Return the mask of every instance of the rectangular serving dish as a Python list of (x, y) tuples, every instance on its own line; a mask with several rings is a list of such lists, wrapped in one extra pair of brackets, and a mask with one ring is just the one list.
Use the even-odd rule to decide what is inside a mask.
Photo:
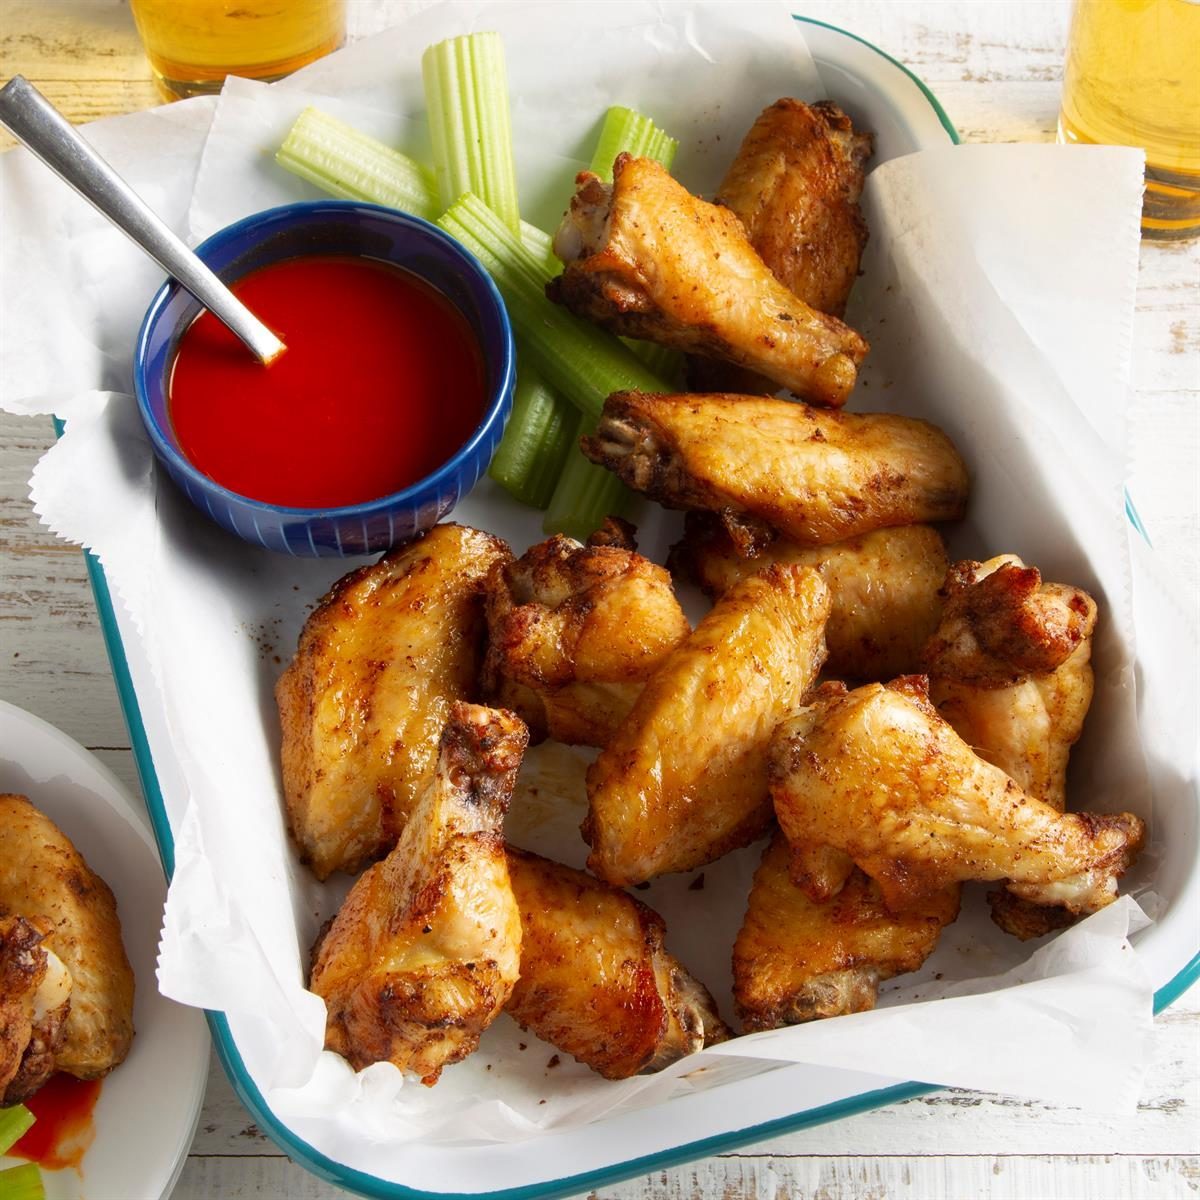
[[(405, 1186), (354, 1170), (325, 1156), (272, 1112), (241, 1049), (262, 1034), (249, 1028), (250, 1016), (210, 1012), (208, 1017), (219, 1056), (237, 1092), (262, 1129), (295, 1160), (338, 1185), (368, 1196), (406, 1198), (460, 1195), (533, 1198), (568, 1195), (785, 1132), (844, 1117), (933, 1090), (922, 1083), (897, 1084), (875, 1077), (792, 1065), (647, 1110), (613, 1118), (577, 1130), (547, 1134), (537, 1141), (478, 1151), (469, 1148), (406, 1146), (402, 1152), (417, 1178), (437, 1178), (437, 1156), (478, 1157), (480, 1182), (495, 1180), (494, 1167), (503, 1161), (506, 1178), (521, 1177), (521, 1185), (466, 1193)], [(822, 23), (799, 18), (828, 95), (860, 124), (875, 131), (879, 161), (958, 141), (954, 128), (930, 91), (908, 70), (867, 42)], [(156, 686), (127, 614), (112, 601), (101, 567), (89, 554), (88, 569), (137, 764), (164, 866), (169, 876), (174, 866), (174, 842), (164, 797), (182, 795), (182, 781), (156, 696)], [(1156, 1009), (1164, 1008), (1200, 975), (1194, 922), (1164, 921), (1139, 942), (1157, 988)], [(1195, 872), (1173, 870), (1178, 886), (1167, 895), (1172, 902), (1198, 888)], [(1194, 848), (1198, 840), (1193, 806), (1189, 833), (1180, 822), (1179, 840)], [(805, 1095), (805, 1106), (797, 1111), (796, 1094)], [(1130, 520), (1140, 529), (1130, 504)]]

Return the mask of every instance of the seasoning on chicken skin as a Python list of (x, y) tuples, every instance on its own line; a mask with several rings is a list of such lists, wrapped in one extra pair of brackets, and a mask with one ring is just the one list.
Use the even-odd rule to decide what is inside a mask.
[(650, 678), (630, 714), (587, 772), (589, 811), (582, 831), (591, 848), (588, 867), (603, 880), (622, 887), (668, 872), (690, 870), (756, 839), (772, 821), (766, 782), (766, 746), (776, 724), (809, 690), (825, 659), (824, 627), (830, 607), (829, 590), (816, 572), (805, 567), (772, 565), (758, 575), (732, 586)]
[(876, 881), (891, 912), (906, 912), (949, 884), (962, 881), (1007, 879), (1014, 894), (1042, 904), (1061, 904), (1075, 912), (1093, 912), (1116, 899), (1118, 880), (1143, 846), (1145, 823), (1131, 814), (1058, 813), (1053, 807), (1024, 793), (1003, 771), (977, 756), (939, 715), (928, 699), (924, 677), (906, 677), (887, 685), (869, 684), (847, 693), (841, 685), (823, 685), (809, 705), (778, 726), (769, 755), (770, 788), (780, 826), (789, 838), (839, 848)]
[(566, 264), (564, 272), (547, 286), (547, 294), (574, 312), (617, 333), (732, 362), (764, 376), (813, 403), (836, 407), (846, 402), (868, 348), (863, 338), (839, 320), (810, 307), (779, 282), (748, 241), (744, 227), (732, 211), (694, 197), (654, 160), (622, 154), (616, 159), (612, 185), (586, 171), (577, 176), (575, 193), (554, 241), (555, 254)]
[(634, 897), (585, 873), (509, 846), (509, 872), (521, 915), (522, 937), (520, 976), (506, 1009), (521, 1025), (609, 1079), (622, 1079), (643, 1072), (660, 1070), (674, 1061), (730, 1036), (708, 992), (664, 947), (665, 926), (661, 917)]
[(361, 875), (314, 949), (310, 987), (327, 1005), (325, 1047), (342, 1055), (356, 1070), (386, 1060), (432, 1086), (445, 1066), (466, 1057), (509, 998), (519, 972), (521, 923), (508, 872), (502, 826), (527, 740), (526, 728), (511, 713), (455, 702), (441, 736), (436, 772), (390, 854)]
[(969, 482), (963, 461), (946, 435), (927, 422), (890, 414), (829, 413), (780, 399), (719, 394), (656, 394), (622, 391), (608, 397), (595, 433), (580, 442), (586, 456), (613, 471), (630, 487), (670, 508), (701, 509), (762, 522), (802, 545), (826, 545), (886, 527), (955, 519), (964, 514)]
[(302, 856), (320, 880), (337, 870), (351, 872), (386, 853), (395, 843), (411, 811), (433, 776), (441, 733), (454, 701), (474, 698), (484, 645), (483, 583), (491, 566), (512, 556), (501, 538), (447, 522), (338, 581), (305, 623), (295, 658), (275, 686), (282, 727), (282, 770), (289, 825)]

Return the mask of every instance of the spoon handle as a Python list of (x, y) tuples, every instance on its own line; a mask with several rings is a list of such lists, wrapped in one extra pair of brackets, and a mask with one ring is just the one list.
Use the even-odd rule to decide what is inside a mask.
[(65, 182), (116, 225), (245, 343), (262, 362), (268, 363), (284, 350), (283, 344), (162, 221), (41, 94), (21, 76), (14, 76), (0, 91), (0, 122)]

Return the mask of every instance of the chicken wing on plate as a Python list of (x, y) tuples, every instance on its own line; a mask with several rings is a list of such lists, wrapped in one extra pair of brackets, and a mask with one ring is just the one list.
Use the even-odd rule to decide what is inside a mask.
[(569, 210), (555, 238), (555, 251), (567, 267), (547, 288), (552, 299), (620, 334), (641, 338), (746, 367), (814, 403), (837, 407), (845, 402), (868, 347), (862, 338), (838, 319), (813, 309), (779, 282), (748, 241), (743, 225), (731, 211), (693, 196), (652, 159), (618, 156), (611, 186), (588, 172), (579, 174)]
[(914, 525), (884, 529), (826, 546), (808, 547), (778, 535), (753, 548), (753, 557), (744, 556), (718, 516), (704, 512), (688, 512), (682, 539), (672, 550), (668, 565), (692, 578), (710, 597), (717, 597), (733, 583), (774, 562), (807, 565), (819, 571), (830, 589), (832, 605), (825, 635), (829, 654), (825, 669), (831, 675), (859, 680), (883, 680), (920, 668), (922, 647), (937, 625), (941, 607), (939, 592), (948, 564), (942, 535), (928, 526)]
[(630, 549), (614, 545), (583, 545), (561, 534), (528, 550), (519, 560), (496, 563), (487, 580), (488, 649), (484, 669), (485, 691), (521, 714), (535, 734), (566, 743), (603, 746), (627, 715), (650, 673), (691, 630), (673, 592), (669, 572)]
[(337, 583), (305, 623), (296, 656), (275, 687), (281, 720), (283, 780), (290, 828), (303, 856), (320, 880), (337, 870), (352, 872), (389, 851), (434, 773), (441, 733), (453, 702), (474, 697), (484, 644), (483, 583), (492, 566), (511, 557), (505, 542), (493, 535), (455, 524), (440, 524), (423, 537), (388, 553), (378, 563), (350, 573)]
[(836, 896), (824, 903), (815, 903), (790, 880), (788, 870), (789, 846), (783, 835), (777, 832), (766, 850), (754, 878), (746, 914), (733, 951), (734, 996), (739, 1015), (747, 1033), (874, 1008), (881, 981), (919, 968), (935, 947), (943, 927), (953, 921), (958, 913), (960, 885), (954, 884), (933, 893), (916, 908), (898, 916), (888, 912), (877, 885), (856, 868)]
[(823, 631), (830, 607), (829, 590), (816, 572), (804, 567), (775, 565), (729, 588), (691, 634), (654, 672), (629, 715), (587, 772), (589, 811), (582, 832), (593, 850), (587, 864), (600, 878), (617, 885), (637, 884), (658, 874), (693, 869), (761, 836), (772, 820), (766, 786), (766, 745), (777, 722), (800, 702), (826, 659)]
[[(28, 1000), (47, 1014), (65, 999), (64, 989), (69, 990), (69, 1006), (61, 1035), (51, 1033), (54, 1069), (85, 1079), (101, 1078), (127, 1057), (133, 1038), (134, 977), (124, 949), (115, 899), (107, 884), (93, 872), (65, 834), (23, 795), (0, 795), (0, 918), (24, 918), (7, 926), (8, 967), (28, 982), (39, 975), (36, 994)], [(35, 943), (30, 936), (28, 926), (43, 936)], [(56, 963), (67, 971), (70, 982), (64, 981)], [(5, 1018), (8, 996), (0, 999)]]
[(466, 1057), (509, 998), (519, 972), (521, 923), (509, 876), (501, 828), (527, 740), (525, 726), (511, 713), (455, 702), (441, 736), (436, 771), (391, 853), (361, 875), (314, 949), (310, 987), (327, 1004), (326, 1047), (344, 1056), (356, 1070), (385, 1060), (433, 1085), (445, 1066)]
[[(1010, 554), (984, 562), (958, 562), (947, 575), (945, 617), (929, 645), (930, 695), (942, 716), (978, 755), (1002, 769), (1026, 792), (1062, 811), (1066, 808), (1066, 775), (1071, 748), (1081, 735), (1095, 682), (1089, 659), (1097, 606), (1087, 594), (1069, 586), (1042, 583), (1038, 572)], [(1001, 927), (1023, 939), (1041, 935), (1072, 921), (1065, 909), (1036, 906), (1003, 889), (989, 894), (994, 919)], [(1040, 669), (1028, 671), (1030, 661)]]
[(1117, 880), (1141, 849), (1145, 824), (1134, 815), (1062, 814), (1024, 791), (1000, 769), (978, 757), (938, 714), (926, 695), (924, 677), (909, 677), (885, 686), (873, 683), (847, 693), (838, 685), (824, 685), (810, 705), (780, 725), (772, 741), (769, 763), (771, 793), (780, 825), (789, 839), (842, 849), (878, 885), (890, 911), (904, 913), (955, 881), (1007, 879), (1016, 895), (1043, 904), (1061, 904), (1073, 912), (1093, 912), (1116, 899)]
[(644, 1071), (653, 1071), (730, 1035), (706, 989), (664, 948), (665, 927), (661, 917), (638, 900), (582, 871), (509, 847), (509, 870), (523, 925), (520, 976), (506, 1009), (521, 1025), (609, 1079), (623, 1079)]
[(595, 434), (581, 441), (585, 455), (615, 472), (629, 486), (671, 508), (712, 510), (735, 522), (748, 518), (765, 523), (796, 542), (812, 546), (838, 542), (885, 527), (954, 519), (963, 515), (969, 482), (963, 461), (946, 435), (925, 421), (889, 414), (828, 413), (780, 399), (719, 394), (660, 395), (622, 391), (608, 397)]

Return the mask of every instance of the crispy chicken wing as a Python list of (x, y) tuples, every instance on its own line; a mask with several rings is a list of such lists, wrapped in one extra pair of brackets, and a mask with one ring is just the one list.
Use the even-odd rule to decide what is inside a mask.
[(483, 583), (491, 567), (511, 556), (500, 538), (456, 524), (440, 524), (423, 537), (391, 551), (377, 563), (348, 574), (335, 585), (306, 622), (295, 658), (278, 682), (276, 692), (282, 727), (282, 769), (289, 824), (302, 856), (321, 880), (338, 869), (350, 872), (389, 851), (433, 775), (441, 732), (453, 701), (474, 698), (484, 643)]
[(969, 489), (965, 465), (947, 436), (927, 422), (890, 414), (827, 413), (784, 400), (716, 394), (659, 395), (623, 391), (607, 398), (596, 433), (581, 442), (587, 457), (613, 470), (627, 485), (672, 508), (701, 509), (761, 520), (800, 544), (815, 545), (834, 543), (884, 527), (960, 518)]
[[(975, 752), (1007, 773), (1026, 792), (1062, 811), (1066, 808), (1066, 775), (1071, 748), (1080, 737), (1095, 685), (1089, 658), (1097, 606), (1085, 592), (1064, 585), (1042, 584), (1038, 572), (1007, 554), (982, 563), (958, 562), (946, 576), (946, 617), (929, 644), (930, 695), (942, 716)], [(1064, 909), (1032, 905), (1003, 889), (989, 894), (994, 919), (1002, 928), (1026, 940), (1070, 923), (1072, 915)], [(996, 592), (988, 581), (997, 577), (1010, 586)], [(1034, 661), (1042, 669), (1028, 673), (1023, 664)]]
[(552, 299), (618, 333), (649, 340), (751, 369), (814, 403), (840, 407), (854, 385), (858, 366), (868, 350), (864, 339), (836, 318), (812, 309), (778, 281), (748, 241), (743, 225), (729, 210), (694, 197), (653, 160), (620, 155), (614, 165), (614, 181), (610, 186), (589, 172), (579, 174), (569, 210), (555, 238), (555, 251), (567, 267), (547, 288)]
[(673, 593), (669, 572), (629, 549), (611, 545), (583, 545), (566, 536), (557, 535), (531, 548), (519, 560), (496, 563), (487, 580), (488, 649), (484, 669), (485, 690), (520, 713), (535, 734), (571, 744), (604, 745), (632, 707), (647, 677), (691, 629)]
[(585, 873), (510, 846), (508, 867), (521, 915), (522, 941), (520, 976), (506, 1009), (523, 1026), (609, 1079), (623, 1079), (644, 1071), (655, 1071), (729, 1035), (707, 990), (664, 948), (665, 927), (661, 917), (639, 901)]
[[(134, 977), (123, 946), (115, 899), (107, 884), (94, 873), (64, 833), (23, 795), (0, 795), (0, 917), (20, 917), (46, 936), (38, 945), (59, 960), (70, 976), (70, 1003), (61, 1037), (54, 1050), (54, 1069), (85, 1079), (101, 1078), (127, 1057), (133, 1037)], [(47, 959), (47, 978), (52, 991), (63, 986), (62, 978)], [(38, 957), (34, 946), (28, 952)]]
[(0, 916), (0, 1108), (20, 1103), (32, 1096), (55, 1070), (55, 1057), (65, 1036), (72, 981), (62, 961), (42, 944), (50, 927), (46, 920), (35, 924), (19, 916)]
[(778, 831), (766, 850), (754, 878), (746, 915), (733, 950), (734, 997), (745, 1031), (751, 1032), (874, 1008), (881, 981), (919, 968), (935, 947), (942, 928), (958, 916), (960, 886), (956, 884), (935, 892), (914, 910), (893, 916), (884, 905), (878, 885), (856, 868), (838, 893), (826, 903), (814, 903), (788, 878), (789, 845)]
[(503, 821), (527, 740), (525, 726), (511, 713), (455, 702), (442, 733), (436, 771), (391, 853), (361, 875), (314, 949), (310, 987), (327, 1004), (326, 1047), (344, 1056), (356, 1070), (385, 1060), (433, 1085), (444, 1067), (467, 1056), (508, 999), (518, 976), (521, 941), (520, 917), (510, 882), (502, 833)]
[(766, 789), (765, 747), (776, 724), (810, 688), (826, 656), (823, 631), (830, 607), (829, 590), (816, 572), (804, 567), (775, 565), (729, 589), (691, 634), (652, 674), (629, 716), (587, 772), (590, 809), (582, 832), (593, 849), (587, 865), (601, 878), (618, 886), (640, 882), (662, 873), (693, 869), (759, 837), (771, 821), (771, 808)]
[(719, 596), (728, 586), (774, 562), (807, 565), (819, 571), (830, 589), (832, 605), (825, 635), (829, 654), (825, 670), (833, 675), (860, 680), (883, 680), (919, 668), (923, 645), (936, 627), (942, 603), (938, 593), (948, 566), (942, 535), (928, 526), (915, 525), (884, 529), (826, 546), (806, 547), (779, 535), (754, 548), (752, 557), (744, 556), (718, 516), (704, 512), (688, 512), (682, 540), (672, 549), (669, 565), (690, 577), (711, 597)]
[(1008, 879), (1015, 894), (1043, 904), (1062, 904), (1074, 912), (1092, 912), (1115, 899), (1117, 881), (1143, 845), (1144, 823), (1134, 815), (1059, 814), (1053, 807), (1023, 792), (1003, 771), (975, 755), (928, 702), (924, 677), (907, 677), (887, 686), (872, 683), (848, 693), (838, 685), (825, 685), (811, 704), (780, 725), (772, 741), (769, 762), (771, 792), (781, 827), (789, 838), (841, 849), (877, 882), (890, 911), (904, 912), (956, 881)]

